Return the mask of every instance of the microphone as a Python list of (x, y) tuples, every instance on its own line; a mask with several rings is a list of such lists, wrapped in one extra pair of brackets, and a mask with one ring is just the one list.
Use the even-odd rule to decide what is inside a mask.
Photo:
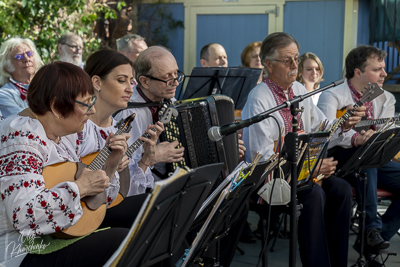
[(229, 124), (219, 127), (220, 126), (215, 126), (211, 127), (208, 131), (208, 135), (209, 139), (213, 141), (217, 141), (221, 140), (223, 136), (230, 134), (237, 131), (238, 130), (253, 124), (253, 120), (244, 120), (242, 121)]
[(238, 130), (251, 125), (265, 119), (271, 115), (274, 112), (287, 107), (295, 103), (302, 101), (307, 98), (315, 94), (326, 90), (336, 86), (344, 82), (344, 78), (335, 82), (333, 82), (329, 85), (322, 88), (317, 89), (304, 95), (301, 95), (294, 98), (264, 112), (242, 121), (229, 124), (221, 126), (214, 126), (209, 129), (207, 134), (208, 134), (209, 139), (213, 141), (217, 141), (221, 140), (223, 136), (230, 134)]

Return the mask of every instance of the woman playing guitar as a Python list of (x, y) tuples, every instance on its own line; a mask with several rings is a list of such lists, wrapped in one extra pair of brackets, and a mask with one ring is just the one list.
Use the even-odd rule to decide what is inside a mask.
[[(91, 117), (82, 133), (83, 149), (85, 155), (97, 152), (106, 144), (107, 137), (111, 135), (117, 131), (116, 121), (110, 116), (117, 111), (126, 108), (129, 100), (133, 92), (132, 86), (133, 78), (133, 64), (127, 57), (113, 50), (101, 50), (90, 55), (86, 62), (85, 70), (91, 78), (97, 100), (95, 106), (97, 112)], [(144, 193), (147, 187), (152, 188), (154, 181), (149, 166), (154, 157), (155, 151), (155, 143), (163, 129), (161, 122), (159, 125), (152, 125), (147, 128), (146, 133), (150, 134), (151, 139), (142, 137), (139, 138), (144, 142), (144, 151), (143, 155), (133, 154), (131, 158), (124, 156), (119, 167), (118, 171), (122, 171), (125, 167), (125, 176), (121, 177), (122, 187), (126, 186), (129, 188), (120, 188), (125, 190), (124, 196), (130, 196)], [(96, 135), (98, 138), (94, 139), (85, 137)], [(124, 178), (128, 177), (128, 183), (123, 183)], [(149, 129), (151, 128), (156, 129), (156, 132)], [(130, 136), (136, 140), (138, 137)]]
[[(77, 176), (76, 180), (63, 182), (47, 189), (42, 173), (45, 167), (64, 162), (80, 162), (82, 146), (76, 133), (82, 131), (90, 116), (96, 112), (94, 106), (96, 99), (90, 77), (80, 68), (70, 63), (56, 62), (41, 68), (36, 74), (30, 85), (28, 92), (29, 108), (4, 120), (0, 125), (0, 187), (1, 191), (0, 214), (0, 263), (9, 266), (74, 266), (78, 265), (91, 266), (102, 266), (117, 248), (130, 230), (111, 223), (111, 228), (93, 233), (80, 239), (65, 240), (52, 238), (50, 235), (75, 225), (83, 216), (81, 199), (104, 192), (111, 197), (111, 191), (118, 190), (118, 184), (110, 187), (114, 180), (114, 175), (127, 148), (127, 135), (117, 135), (110, 137), (108, 145), (111, 152), (102, 170), (93, 171), (85, 169)], [(53, 173), (57, 175), (68, 175), (63, 173)]]

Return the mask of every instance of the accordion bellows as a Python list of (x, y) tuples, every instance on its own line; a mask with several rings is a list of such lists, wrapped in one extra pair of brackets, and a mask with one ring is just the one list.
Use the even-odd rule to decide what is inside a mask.
[(165, 130), (161, 138), (162, 141), (171, 141), (178, 140), (181, 146), (185, 147), (184, 160), (173, 164), (168, 164), (167, 171), (172, 172), (178, 167), (186, 166), (193, 168), (209, 164), (220, 162), (225, 162), (226, 169), (229, 173), (237, 166), (239, 158), (238, 145), (238, 139), (236, 133), (226, 136), (222, 140), (215, 142), (210, 140), (207, 133), (210, 128), (214, 126), (220, 126), (234, 122), (235, 118), (234, 107), (234, 103), (232, 99), (224, 95), (214, 95), (205, 97), (183, 100), (174, 103), (179, 115), (171, 120), (172, 121), (165, 126)]

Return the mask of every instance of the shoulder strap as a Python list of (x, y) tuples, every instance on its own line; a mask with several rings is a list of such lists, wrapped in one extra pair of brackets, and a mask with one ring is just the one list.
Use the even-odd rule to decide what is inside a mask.
[[(169, 105), (172, 103), (171, 99), (166, 99), (168, 100), (157, 102), (152, 102), (148, 103), (140, 102), (128, 102), (127, 108), (126, 109), (133, 108), (140, 108), (157, 106), (161, 106), (165, 104)], [(116, 111), (113, 115), (112, 113), (112, 117), (114, 117), (120, 112), (125, 109), (121, 109), (121, 110)]]

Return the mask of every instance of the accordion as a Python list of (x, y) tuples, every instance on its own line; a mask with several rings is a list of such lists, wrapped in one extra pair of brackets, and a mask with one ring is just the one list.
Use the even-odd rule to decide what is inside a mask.
[(182, 167), (186, 166), (194, 168), (213, 163), (224, 162), (226, 169), (229, 173), (237, 166), (239, 159), (238, 140), (237, 133), (229, 135), (216, 142), (210, 140), (208, 136), (208, 130), (214, 126), (219, 126), (234, 122), (235, 118), (234, 109), (234, 103), (232, 99), (224, 95), (212, 95), (212, 96), (176, 101), (174, 104), (179, 113), (177, 117), (172, 119), (169, 123), (165, 125), (165, 130), (161, 136), (161, 141), (170, 141), (178, 140), (180, 146), (185, 148), (183, 161), (170, 164), (167, 164), (167, 172), (173, 172), (178, 166)]

